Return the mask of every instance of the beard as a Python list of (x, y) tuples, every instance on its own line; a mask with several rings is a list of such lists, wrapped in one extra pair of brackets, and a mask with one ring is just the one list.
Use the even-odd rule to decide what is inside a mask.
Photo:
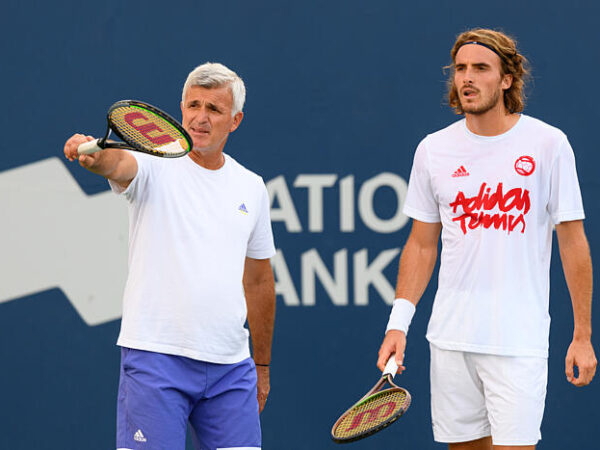
[(482, 115), (495, 108), (501, 100), (501, 98), (503, 102), (503, 97), (504, 91), (500, 90), (494, 92), (492, 96), (487, 99), (484, 99), (483, 103), (479, 104), (470, 104), (461, 100), (460, 96), (458, 97), (461, 108), (464, 113), (475, 115)]

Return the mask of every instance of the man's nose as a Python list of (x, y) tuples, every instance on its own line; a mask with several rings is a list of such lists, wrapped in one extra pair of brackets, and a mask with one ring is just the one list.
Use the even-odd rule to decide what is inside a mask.
[(471, 69), (467, 68), (464, 72), (463, 84), (468, 85), (473, 83), (473, 72)]
[(194, 118), (195, 120), (201, 123), (203, 123), (207, 121), (208, 117), (208, 113), (206, 108), (202, 107), (203, 108), (199, 108), (195, 111)]

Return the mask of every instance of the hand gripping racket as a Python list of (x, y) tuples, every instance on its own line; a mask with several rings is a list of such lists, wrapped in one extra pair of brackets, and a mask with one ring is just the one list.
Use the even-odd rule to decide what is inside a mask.
[[(398, 368), (393, 354), (385, 366), (381, 379), (356, 403), (339, 417), (332, 428), (331, 435), (334, 442), (339, 443), (349, 443), (367, 437), (387, 427), (404, 414), (410, 405), (411, 399), (409, 392), (393, 383), (393, 378)], [(388, 383), (391, 387), (382, 389)]]
[[(109, 109), (107, 115), (107, 128), (105, 136), (99, 139), (81, 144), (78, 148), (78, 154), (91, 154), (106, 148), (117, 148), (134, 150), (157, 156), (174, 158), (182, 156), (188, 153), (193, 147), (192, 139), (179, 122), (166, 113), (155, 107), (144, 102), (132, 100), (124, 100), (114, 103)], [(112, 130), (125, 143), (107, 141)]]

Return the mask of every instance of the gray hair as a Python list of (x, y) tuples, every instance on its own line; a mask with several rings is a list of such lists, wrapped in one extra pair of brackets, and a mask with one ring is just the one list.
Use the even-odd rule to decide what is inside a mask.
[(195, 68), (188, 76), (184, 85), (182, 95), (182, 101), (184, 101), (185, 95), (188, 89), (193, 86), (199, 86), (207, 88), (215, 88), (225, 86), (229, 86), (233, 97), (232, 116), (242, 111), (245, 102), (246, 90), (243, 80), (234, 72), (225, 66), (219, 63), (213, 63), (207, 62)]

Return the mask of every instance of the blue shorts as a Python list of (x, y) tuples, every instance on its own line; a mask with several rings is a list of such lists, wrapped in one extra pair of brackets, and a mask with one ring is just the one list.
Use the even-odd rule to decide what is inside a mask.
[(122, 348), (121, 353), (121, 367), (117, 411), (117, 449), (170, 450), (185, 450), (187, 425), (189, 423), (193, 432), (192, 439), (197, 450), (235, 449), (261, 449), (261, 434), (256, 387), (256, 369), (251, 357), (237, 364), (216, 364), (199, 361), (179, 356)]

